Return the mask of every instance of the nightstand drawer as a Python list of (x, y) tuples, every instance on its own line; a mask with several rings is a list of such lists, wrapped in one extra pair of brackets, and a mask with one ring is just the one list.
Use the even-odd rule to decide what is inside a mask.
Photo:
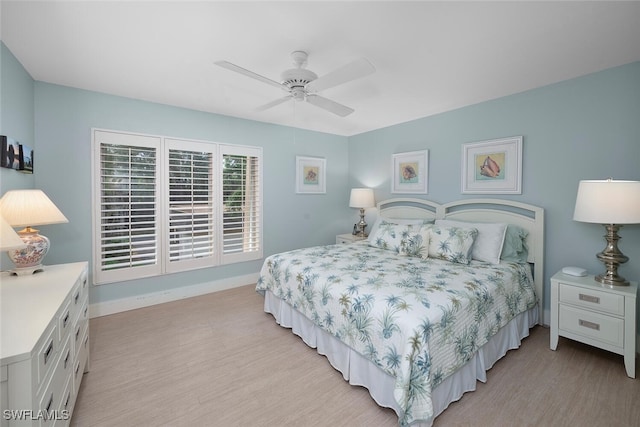
[(559, 289), (559, 298), (560, 302), (574, 305), (590, 309), (622, 316), (624, 316), (624, 296), (605, 292), (595, 289), (586, 289), (582, 287), (573, 286), (562, 283)]
[(624, 320), (619, 318), (612, 317), (560, 304), (559, 310), (559, 329), (575, 333), (584, 336), (622, 348), (624, 345)]

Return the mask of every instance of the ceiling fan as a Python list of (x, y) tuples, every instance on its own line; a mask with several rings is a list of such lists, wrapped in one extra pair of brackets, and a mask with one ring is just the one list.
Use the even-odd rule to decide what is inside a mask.
[(296, 68), (285, 70), (281, 75), (281, 82), (270, 79), (226, 61), (218, 61), (214, 64), (239, 73), (279, 88), (285, 91), (289, 94), (257, 108), (259, 112), (293, 99), (297, 101), (304, 101), (342, 117), (346, 116), (354, 112), (353, 109), (317, 94), (317, 92), (360, 78), (375, 72), (374, 66), (364, 58), (353, 61), (336, 70), (321, 77), (306, 68), (308, 54), (303, 51), (294, 51), (291, 55)]

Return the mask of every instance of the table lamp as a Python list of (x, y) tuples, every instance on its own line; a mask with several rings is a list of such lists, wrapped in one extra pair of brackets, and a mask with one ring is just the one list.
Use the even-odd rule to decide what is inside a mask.
[(7, 251), (9, 250), (25, 248), (26, 245), (21, 239), (15, 231), (0, 214), (0, 251)]
[(26, 247), (8, 250), (8, 255), (15, 266), (11, 273), (19, 275), (32, 274), (43, 270), (42, 261), (50, 247), (49, 239), (45, 236), (39, 234), (39, 230), (32, 228), (32, 226), (62, 223), (68, 223), (67, 219), (43, 191), (35, 189), (10, 190), (0, 200), (0, 213), (11, 227), (26, 227), (17, 233)]
[(629, 285), (629, 281), (617, 274), (618, 266), (629, 259), (618, 249), (617, 242), (620, 238), (617, 233), (623, 224), (635, 224), (640, 223), (640, 181), (630, 181), (614, 180), (610, 178), (606, 180), (580, 180), (573, 219), (582, 222), (603, 224), (606, 229), (605, 237), (607, 244), (604, 250), (596, 255), (605, 265), (606, 273), (595, 276), (595, 280), (605, 285), (612, 286), (624, 286)]
[(365, 230), (367, 224), (365, 221), (365, 208), (375, 207), (375, 203), (373, 189), (367, 188), (355, 188), (351, 190), (349, 206), (353, 208), (360, 208), (360, 222), (357, 224), (358, 228), (358, 235), (362, 237), (366, 237)]

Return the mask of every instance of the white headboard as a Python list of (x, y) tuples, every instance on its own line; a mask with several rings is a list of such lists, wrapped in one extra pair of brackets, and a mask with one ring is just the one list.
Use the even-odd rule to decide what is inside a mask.
[(539, 304), (539, 323), (543, 324), (544, 278), (544, 212), (543, 208), (523, 203), (499, 199), (466, 199), (443, 204), (421, 199), (409, 198), (395, 198), (382, 201), (377, 204), (380, 216), (388, 218), (437, 219), (448, 219), (479, 222), (497, 222), (517, 225), (528, 231), (528, 236), (526, 240), (528, 247), (528, 260), (533, 266), (533, 273), (536, 292), (540, 299)]

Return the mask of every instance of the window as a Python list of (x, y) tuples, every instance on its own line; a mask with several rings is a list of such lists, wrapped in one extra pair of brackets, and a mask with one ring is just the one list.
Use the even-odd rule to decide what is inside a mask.
[(261, 235), (259, 231), (261, 226), (261, 196), (260, 185), (259, 152), (249, 149), (242, 150), (231, 146), (225, 146), (221, 148), (222, 160), (222, 181), (223, 219), (223, 258), (229, 262), (240, 261), (244, 258), (255, 259), (254, 254), (261, 251)]
[(262, 258), (262, 209), (261, 166), (262, 150), (257, 148), (99, 130), (93, 130), (94, 209), (94, 278), (96, 283), (108, 283)]

